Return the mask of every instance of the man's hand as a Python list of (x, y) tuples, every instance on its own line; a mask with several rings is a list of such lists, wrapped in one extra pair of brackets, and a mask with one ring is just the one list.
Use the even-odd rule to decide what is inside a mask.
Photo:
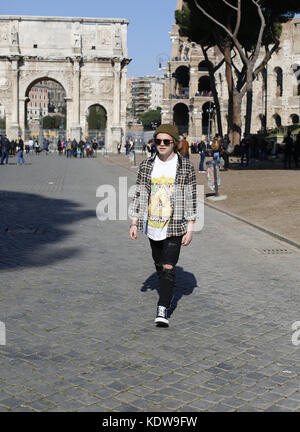
[(137, 234), (137, 226), (135, 225), (131, 225), (130, 228), (130, 234), (129, 232), (130, 237), (132, 240), (136, 240), (138, 239)]
[(182, 241), (182, 246), (187, 246), (191, 243), (192, 239), (192, 231), (189, 231), (183, 236)]

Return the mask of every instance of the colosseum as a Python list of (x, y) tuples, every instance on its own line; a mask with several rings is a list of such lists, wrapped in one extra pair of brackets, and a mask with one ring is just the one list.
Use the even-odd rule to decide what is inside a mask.
[[(214, 99), (212, 95), (208, 70), (201, 48), (179, 35), (179, 27), (174, 23), (171, 33), (171, 59), (167, 62), (162, 115), (162, 122), (174, 122), (179, 128), (180, 132), (188, 131), (189, 136), (195, 139), (207, 134), (209, 129), (212, 134), (217, 131), (215, 119), (211, 113)], [(251, 133), (268, 130), (299, 123), (300, 109), (300, 18), (295, 18), (283, 26), (279, 52), (273, 55), (266, 68), (265, 73), (260, 75), (253, 84), (253, 105)], [(220, 104), (223, 132), (227, 133), (228, 93), (225, 76), (225, 64), (215, 73), (215, 80)], [(209, 61), (215, 66), (220, 62), (220, 54), (212, 48), (209, 52)], [(246, 96), (243, 101), (242, 114), (242, 132), (245, 126), (246, 102)], [(183, 0), (177, 0), (177, 9), (181, 9)]]

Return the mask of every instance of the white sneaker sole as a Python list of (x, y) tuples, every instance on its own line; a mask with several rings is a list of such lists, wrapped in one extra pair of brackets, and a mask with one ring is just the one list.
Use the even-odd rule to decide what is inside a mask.
[(161, 317), (157, 317), (155, 320), (156, 325), (159, 327), (168, 327), (169, 325), (169, 321), (166, 319)]

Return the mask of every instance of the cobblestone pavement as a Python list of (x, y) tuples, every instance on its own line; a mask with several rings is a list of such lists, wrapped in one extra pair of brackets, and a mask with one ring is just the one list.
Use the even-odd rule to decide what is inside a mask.
[(157, 298), (157, 281), (147, 239), (140, 234), (138, 242), (130, 242), (128, 234), (129, 221), (99, 222), (94, 211), (100, 199), (96, 197), (96, 188), (103, 183), (118, 186), (118, 176), (128, 176), (128, 185), (134, 184), (136, 172), (109, 163), (105, 159), (79, 160), (50, 155), (29, 157), (25, 166), (16, 166), (11, 158), (9, 166), (0, 166), (0, 267), (1, 271), (0, 318), (6, 325), (6, 346), (0, 346), (0, 411), (157, 411), (182, 412), (197, 411), (299, 411), (300, 346), (292, 345), (292, 323), (300, 320), (299, 299), (300, 283), (298, 250), (210, 208), (205, 208), (205, 226), (202, 232), (195, 233), (192, 245), (182, 251), (177, 270), (176, 292), (168, 329), (154, 327), (154, 321)]

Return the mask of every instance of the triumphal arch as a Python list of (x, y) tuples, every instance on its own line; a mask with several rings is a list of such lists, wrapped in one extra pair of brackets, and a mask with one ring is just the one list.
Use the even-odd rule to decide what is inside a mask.
[(86, 118), (90, 106), (99, 105), (104, 108), (107, 117), (106, 136), (106, 146), (108, 151), (115, 151), (125, 132), (126, 116), (126, 80), (127, 66), (129, 62), (127, 50), (127, 28), (129, 21), (124, 19), (81, 18), (65, 17), (2, 16), (0, 18), (0, 105), (4, 107), (6, 115), (6, 131), (9, 138), (16, 138), (18, 134), (25, 136), (26, 122), (26, 105), (31, 88), (40, 80), (52, 80), (60, 84), (65, 89), (67, 118), (66, 133), (71, 139), (84, 137), (86, 130)]

